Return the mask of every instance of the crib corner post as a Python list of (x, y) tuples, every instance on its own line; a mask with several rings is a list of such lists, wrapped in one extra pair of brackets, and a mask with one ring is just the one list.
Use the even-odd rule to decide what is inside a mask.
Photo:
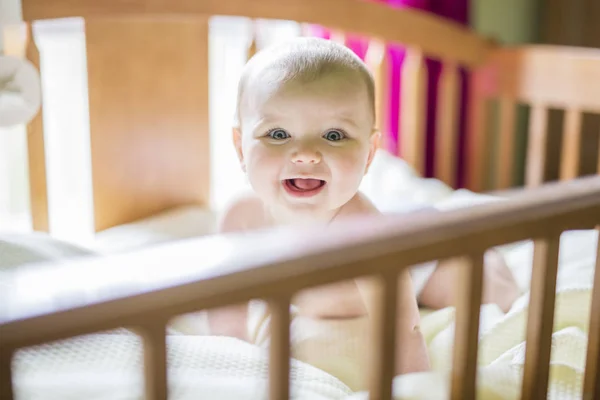
[(0, 349), (0, 400), (13, 400), (14, 398), (12, 379), (12, 361), (14, 353), (12, 349), (8, 349), (4, 347)]

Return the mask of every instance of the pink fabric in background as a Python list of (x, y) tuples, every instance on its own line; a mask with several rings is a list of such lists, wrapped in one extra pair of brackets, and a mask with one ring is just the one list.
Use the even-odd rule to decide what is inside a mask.
[[(404, 47), (400, 45), (389, 45), (387, 50), (391, 64), (389, 81), (393, 89), (389, 101), (389, 119), (385, 123), (383, 135), (386, 135), (387, 150), (394, 154), (399, 155), (399, 138), (403, 134), (399, 130), (400, 89), (402, 84), (400, 72), (405, 53)], [(429, 177), (433, 176), (435, 151), (436, 107), (438, 84), (441, 68), (441, 62), (427, 58), (428, 77), (427, 104), (425, 176)], [(464, 25), (468, 25), (468, 0), (369, 0), (387, 4), (391, 7), (408, 7), (420, 9), (454, 21)], [(461, 68), (460, 75), (460, 88), (461, 92), (458, 139), (459, 139), (457, 159), (457, 187), (464, 187), (465, 130), (466, 126), (467, 82), (466, 72)], [(364, 59), (368, 44), (367, 40), (359, 36), (353, 35), (347, 35), (346, 45), (360, 57)], [(325, 28), (317, 26), (311, 26), (311, 35), (330, 39), (330, 32)]]

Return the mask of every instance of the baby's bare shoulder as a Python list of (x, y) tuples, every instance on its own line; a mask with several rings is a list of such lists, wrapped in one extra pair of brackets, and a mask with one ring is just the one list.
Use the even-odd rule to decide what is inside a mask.
[(222, 215), (219, 227), (219, 231), (224, 233), (229, 232), (241, 231), (262, 228), (266, 223), (266, 218), (263, 203), (255, 194), (251, 193), (245, 193), (235, 198), (228, 206)]
[(362, 215), (377, 215), (381, 213), (369, 199), (363, 194), (359, 192), (345, 205), (338, 216), (341, 217), (353, 216)]

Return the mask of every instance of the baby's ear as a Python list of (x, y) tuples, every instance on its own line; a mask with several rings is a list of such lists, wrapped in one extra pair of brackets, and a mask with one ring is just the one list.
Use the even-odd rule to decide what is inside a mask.
[(242, 149), (242, 142), (241, 131), (237, 128), (233, 128), (232, 131), (233, 137), (233, 141), (235, 148), (240, 164), (241, 167), (244, 172), (246, 171), (243, 154)]
[(369, 139), (369, 152), (365, 171), (365, 175), (367, 173), (372, 162), (376, 152), (378, 149), (380, 145), (380, 141), (381, 135), (380, 131), (376, 130), (374, 130)]

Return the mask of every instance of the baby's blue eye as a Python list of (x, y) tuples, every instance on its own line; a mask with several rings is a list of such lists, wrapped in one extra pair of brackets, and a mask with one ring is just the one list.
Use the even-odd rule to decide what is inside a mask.
[(345, 134), (337, 130), (329, 130), (324, 136), (325, 139), (329, 141), (339, 141), (345, 138)]
[(289, 138), (290, 136), (287, 132), (281, 129), (274, 129), (268, 133), (268, 136), (276, 140), (284, 140)]

